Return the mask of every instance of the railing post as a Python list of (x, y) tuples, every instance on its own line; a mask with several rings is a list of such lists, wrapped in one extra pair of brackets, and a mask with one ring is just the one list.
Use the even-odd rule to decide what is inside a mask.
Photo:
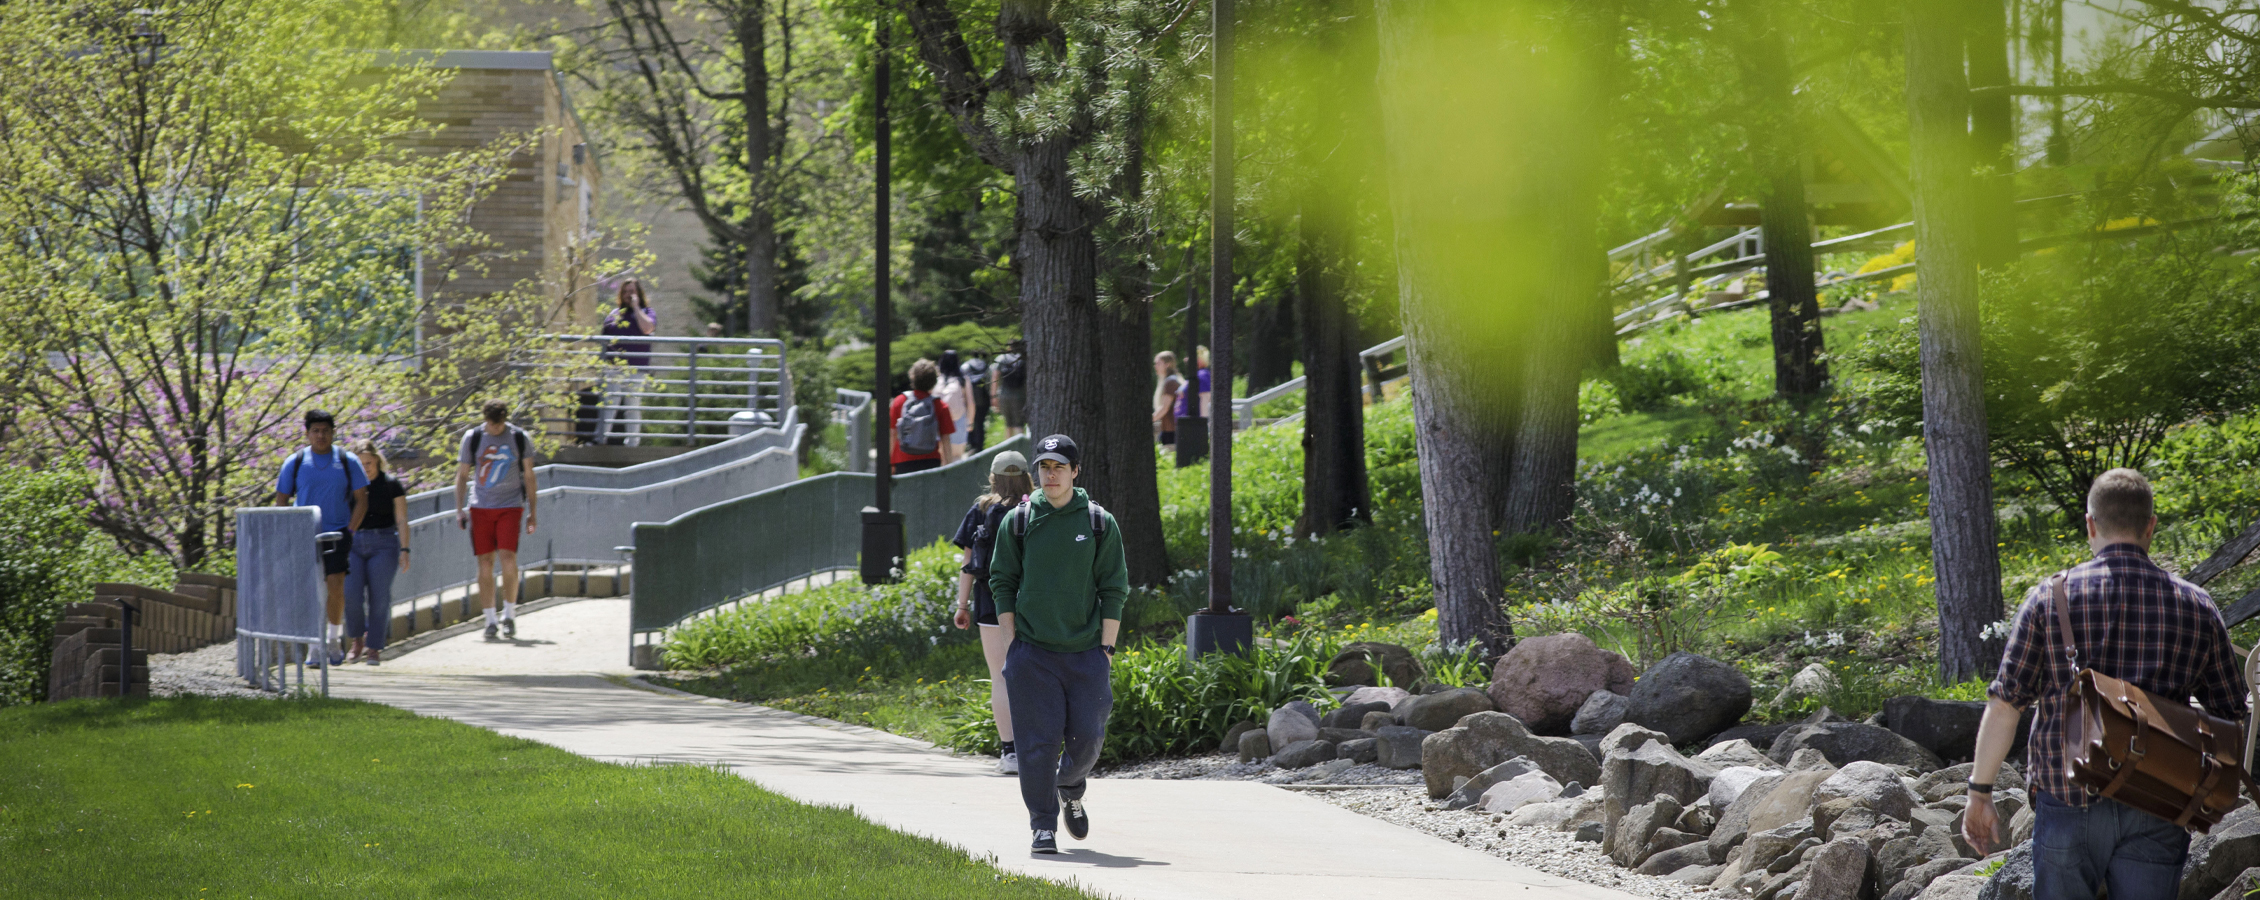
[(686, 411), (685, 436), (691, 447), (696, 448), (699, 396), (698, 373), (698, 360), (700, 345), (692, 343), (689, 350), (689, 370), (688, 401)]

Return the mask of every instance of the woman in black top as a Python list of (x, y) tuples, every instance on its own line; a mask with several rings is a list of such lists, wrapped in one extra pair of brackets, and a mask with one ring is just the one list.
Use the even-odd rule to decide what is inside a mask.
[(406, 522), (405, 488), (387, 472), (385, 455), (370, 441), (362, 440), (352, 446), (368, 476), (367, 511), (358, 530), (352, 534), (346, 586), (345, 632), (352, 640), (350, 661), (379, 665), (391, 623), (392, 583), (398, 571), (409, 569), (411, 559)]
[(991, 676), (991, 707), (1002, 745), (998, 769), (1001, 774), (1018, 774), (1018, 761), (1014, 746), (1010, 710), (1002, 672), (1009, 640), (999, 624), (989, 585), (989, 571), (996, 535), (1007, 513), (1034, 491), (1023, 454), (1006, 450), (992, 459), (990, 491), (977, 499), (951, 541), (967, 551), (960, 575), (954, 624), (962, 630), (979, 623), (984, 652)]

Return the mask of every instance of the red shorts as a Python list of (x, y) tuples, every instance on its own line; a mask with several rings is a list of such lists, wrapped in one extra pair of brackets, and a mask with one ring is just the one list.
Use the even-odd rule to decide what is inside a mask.
[(500, 550), (508, 550), (515, 553), (518, 548), (523, 508), (475, 508), (470, 510), (470, 533), (474, 555), (481, 556)]

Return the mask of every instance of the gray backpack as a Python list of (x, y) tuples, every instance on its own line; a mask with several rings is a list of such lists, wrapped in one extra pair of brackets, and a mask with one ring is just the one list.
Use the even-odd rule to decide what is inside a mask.
[(917, 456), (938, 452), (940, 440), (939, 424), (936, 412), (936, 400), (931, 396), (921, 398), (914, 395), (907, 395), (901, 414), (895, 425), (898, 445), (905, 454)]

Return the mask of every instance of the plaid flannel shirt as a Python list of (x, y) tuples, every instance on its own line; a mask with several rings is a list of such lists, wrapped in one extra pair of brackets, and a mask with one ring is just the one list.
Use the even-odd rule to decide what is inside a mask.
[[(2246, 687), (2219, 611), (2206, 591), (2158, 567), (2138, 544), (2120, 543), (2104, 547), (2094, 558), (2068, 570), (2066, 589), (2081, 662), (2098, 672), (2128, 681), (2163, 697), (2194, 698), (2215, 716), (2241, 720), (2247, 709)], [(2039, 703), (2029, 737), (2026, 777), (2030, 786), (2072, 806), (2085, 806), (2093, 799), (2071, 783), (2063, 750), (2065, 690), (2073, 672), (2057, 627), (2050, 578), (2031, 590), (2018, 611), (1997, 677), (1988, 687), (1988, 695), (2020, 708)]]

